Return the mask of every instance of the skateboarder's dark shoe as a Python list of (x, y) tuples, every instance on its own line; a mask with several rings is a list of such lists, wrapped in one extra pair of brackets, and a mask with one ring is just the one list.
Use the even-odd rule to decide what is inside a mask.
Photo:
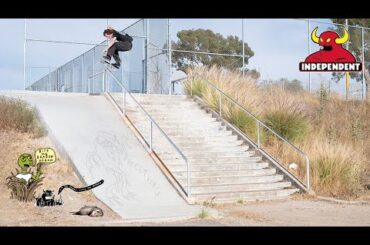
[(111, 65), (117, 69), (121, 68), (120, 67), (120, 63), (115, 63)]
[(115, 59), (116, 63), (119, 63), (120, 65), (121, 61), (121, 60), (118, 54), (113, 54), (113, 58)]
[(107, 55), (108, 56), (104, 56), (102, 57), (102, 61), (107, 62), (105, 63), (110, 63), (111, 57)]

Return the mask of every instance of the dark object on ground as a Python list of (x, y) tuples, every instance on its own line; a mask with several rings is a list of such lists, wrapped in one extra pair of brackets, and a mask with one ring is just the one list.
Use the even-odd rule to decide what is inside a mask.
[(80, 188), (77, 188), (71, 185), (64, 185), (59, 188), (58, 194), (60, 194), (63, 190), (65, 188), (69, 188), (76, 192), (81, 192), (85, 191), (90, 190), (104, 183), (104, 180), (103, 179), (101, 180), (100, 181), (88, 186)]
[(91, 217), (100, 217), (104, 215), (103, 210), (100, 208), (96, 206), (83, 206), (78, 212), (72, 213), (75, 215), (87, 215)]
[(49, 206), (51, 206), (62, 205), (63, 203), (62, 199), (56, 200), (54, 199), (55, 195), (53, 195), (53, 191), (51, 190), (43, 190), (43, 193), (41, 197), (36, 198), (36, 205), (40, 207)]

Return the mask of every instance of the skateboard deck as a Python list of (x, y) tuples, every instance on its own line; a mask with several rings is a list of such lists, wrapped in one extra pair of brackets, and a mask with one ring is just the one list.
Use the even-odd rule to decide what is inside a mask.
[(114, 69), (118, 69), (120, 68), (116, 68), (114, 65), (113, 67), (113, 64), (105, 60), (101, 59), (100, 62), (104, 64), (107, 68)]

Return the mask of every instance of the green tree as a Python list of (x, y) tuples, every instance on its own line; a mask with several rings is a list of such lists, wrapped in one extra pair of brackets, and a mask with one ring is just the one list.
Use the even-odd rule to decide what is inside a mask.
[[(370, 68), (370, 31), (365, 29), (364, 32), (364, 51), (362, 45), (362, 33), (360, 28), (349, 27), (348, 32), (350, 37), (349, 42), (349, 49), (353, 54), (358, 62), (363, 62), (362, 52), (366, 52), (364, 54), (365, 63), (363, 66), (366, 84), (366, 90), (365, 92), (367, 100), (370, 101), (370, 72), (369, 74)], [(348, 19), (348, 25), (352, 25), (362, 27), (370, 27), (370, 19), (362, 19), (359, 18), (355, 19)], [(351, 78), (355, 79), (358, 81), (362, 81), (362, 73), (352, 72), (354, 73), (350, 73)], [(334, 73), (333, 77), (335, 81), (338, 81), (344, 77), (344, 73)], [(345, 24), (345, 19), (331, 19), (334, 23)], [(336, 27), (336, 31), (341, 35), (343, 34), (343, 27)]]
[[(199, 29), (183, 30), (177, 33), (178, 41), (171, 44), (172, 49), (188, 51), (192, 51), (238, 55), (243, 55), (243, 41), (239, 39), (239, 37), (230, 35), (230, 36), (225, 37), (218, 33), (214, 33), (212, 30)], [(196, 65), (216, 65), (230, 69), (242, 69), (243, 62), (242, 58), (238, 57), (215, 55), (202, 54), (186, 52), (172, 52), (172, 62), (179, 70), (185, 71), (189, 66)], [(246, 42), (244, 45), (245, 51), (245, 65), (247, 65), (249, 60), (254, 54), (254, 53)], [(258, 74), (259, 75), (257, 71), (253, 70), (254, 75)], [(245, 71), (249, 71), (244, 66)]]

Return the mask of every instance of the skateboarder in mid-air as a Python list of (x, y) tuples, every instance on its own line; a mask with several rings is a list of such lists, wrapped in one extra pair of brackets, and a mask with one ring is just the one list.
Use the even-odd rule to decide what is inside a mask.
[(115, 30), (110, 26), (109, 26), (105, 29), (103, 33), (104, 37), (106, 37), (108, 42), (108, 46), (104, 51), (105, 53), (102, 60), (104, 62), (110, 64), (111, 57), (115, 58), (115, 63), (111, 65), (118, 69), (120, 67), (121, 61), (120, 57), (119, 56), (119, 51), (128, 51), (132, 49), (132, 44), (133, 38), (127, 34), (122, 34), (119, 32)]

